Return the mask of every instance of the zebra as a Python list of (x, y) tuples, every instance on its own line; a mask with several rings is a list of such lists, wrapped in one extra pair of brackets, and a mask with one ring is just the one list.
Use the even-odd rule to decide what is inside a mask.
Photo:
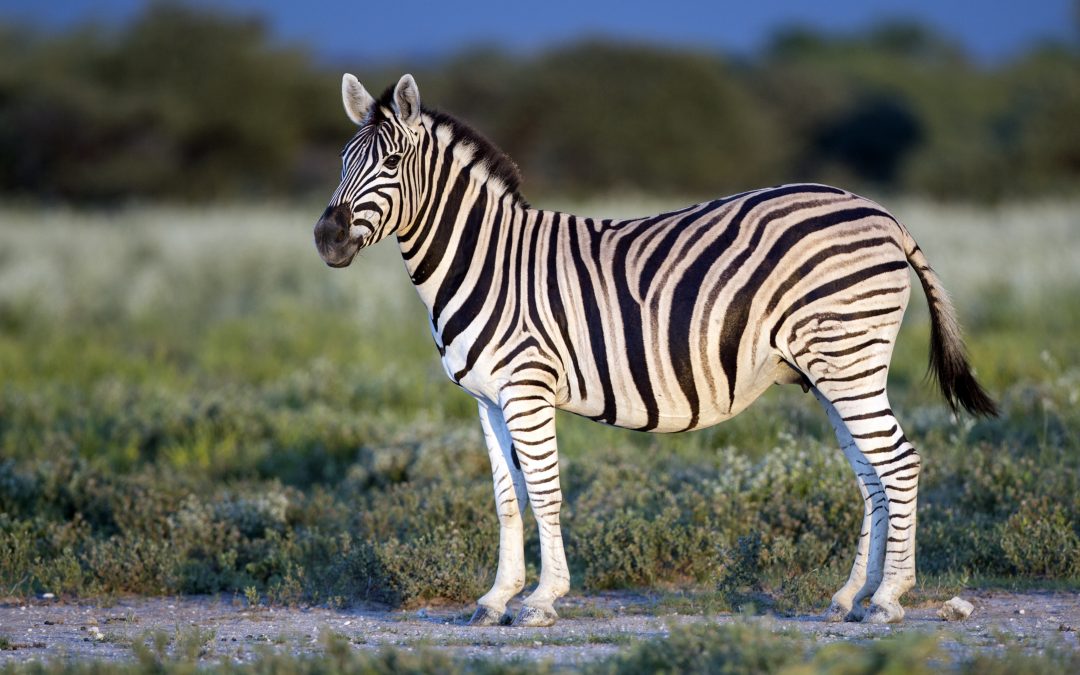
[[(548, 626), (558, 619), (554, 604), (571, 586), (560, 529), (561, 494), (554, 411), (565, 410), (605, 424), (652, 432), (677, 432), (710, 426), (736, 415), (773, 384), (798, 384), (818, 398), (857, 480), (865, 508), (850, 577), (832, 597), (824, 618), (830, 621), (900, 622), (905, 614), (899, 598), (914, 585), (916, 508), (921, 459), (891, 410), (885, 386), (892, 352), (910, 293), (909, 264), (928, 298), (931, 322), (930, 367), (949, 406), (979, 415), (997, 415), (996, 404), (974, 378), (950, 298), (908, 230), (878, 204), (841, 189), (819, 184), (792, 184), (753, 190), (653, 216), (623, 220), (587, 218), (531, 207), (521, 195), (517, 165), (481, 135), (451, 115), (422, 106), (415, 78), (407, 74), (375, 100), (352, 74), (342, 79), (343, 108), (358, 129), (342, 150), (341, 180), (313, 231), (317, 249), (326, 265), (345, 268), (362, 249), (395, 234), (406, 269), (428, 312), (431, 332), (448, 378), (475, 398), (491, 465), (499, 529), (498, 567), (492, 588), (478, 600), (471, 625)], [(527, 499), (537, 522), (541, 551), (540, 579), (514, 618), (505, 608), (525, 586), (522, 513)]]

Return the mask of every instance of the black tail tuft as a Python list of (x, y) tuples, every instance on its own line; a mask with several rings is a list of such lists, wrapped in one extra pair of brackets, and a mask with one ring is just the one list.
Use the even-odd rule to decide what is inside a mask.
[(948, 294), (922, 252), (906, 230), (901, 226), (908, 259), (915, 271), (926, 294), (931, 321), (930, 360), (930, 369), (950, 407), (955, 411), (962, 407), (973, 415), (990, 417), (999, 415), (998, 407), (988, 394), (975, 379), (968, 361), (960, 327), (956, 317), (956, 313)]
[(963, 345), (943, 329), (938, 314), (931, 307), (931, 320), (930, 368), (947, 402), (955, 412), (960, 406), (973, 415), (987, 417), (996, 417), (1000, 414), (996, 404), (975, 378), (965, 355)]

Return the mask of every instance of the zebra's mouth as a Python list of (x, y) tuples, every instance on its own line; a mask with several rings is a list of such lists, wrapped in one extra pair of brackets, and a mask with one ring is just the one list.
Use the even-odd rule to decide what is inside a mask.
[(346, 257), (333, 261), (324, 259), (327, 265), (333, 268), (343, 268), (349, 266), (353, 260), (354, 260), (360, 249), (360, 245), (356, 245), (353, 249)]
[[(354, 222), (347, 232), (343, 231), (339, 233), (334, 243), (335, 253), (338, 253), (334, 262), (326, 260), (329, 266), (335, 268), (342, 268), (350, 265), (357, 255), (360, 249), (367, 245), (367, 240), (374, 232), (374, 226), (369, 220), (361, 219)], [(344, 256), (340, 255), (343, 251), (348, 251)]]

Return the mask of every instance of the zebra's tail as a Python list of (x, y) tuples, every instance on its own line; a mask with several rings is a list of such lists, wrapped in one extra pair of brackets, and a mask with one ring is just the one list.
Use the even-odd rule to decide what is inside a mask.
[(990, 396), (976, 380), (971, 370), (956, 313), (949, 296), (937, 275), (930, 266), (925, 256), (906, 229), (902, 227), (908, 260), (914, 269), (926, 294), (931, 318), (930, 369), (950, 407), (955, 411), (961, 406), (973, 415), (991, 417), (1000, 415), (997, 406)]

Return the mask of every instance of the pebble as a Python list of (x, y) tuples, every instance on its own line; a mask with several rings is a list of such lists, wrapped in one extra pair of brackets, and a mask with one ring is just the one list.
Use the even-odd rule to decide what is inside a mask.
[(974, 609), (974, 606), (969, 602), (958, 597), (955, 597), (944, 603), (938, 611), (938, 616), (945, 621), (958, 621), (968, 618)]

